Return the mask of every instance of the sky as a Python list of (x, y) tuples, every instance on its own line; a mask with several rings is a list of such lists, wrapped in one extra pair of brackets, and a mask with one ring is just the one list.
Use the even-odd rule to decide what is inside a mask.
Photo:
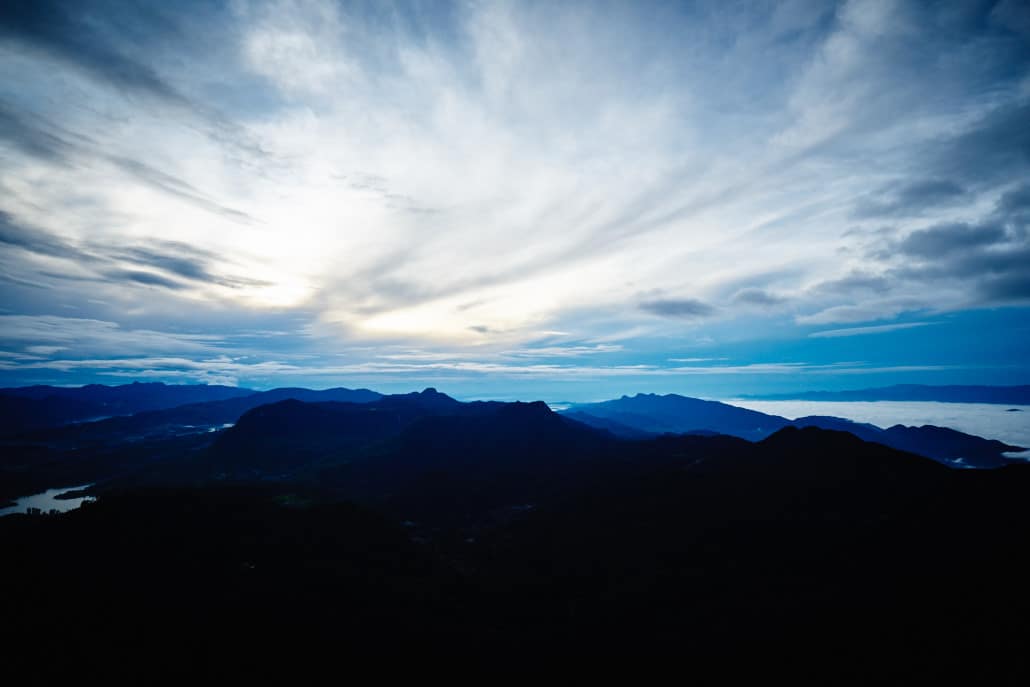
[(163, 382), (232, 384), (257, 388), (351, 386), (399, 392), (431, 385), (465, 398), (591, 400), (644, 391), (713, 397), (906, 383), (1030, 384), (1030, 5), (1020, 0), (923, 2), (399, 2), (288, 1), (174, 2), (8, 0), (0, 6), (0, 385)]

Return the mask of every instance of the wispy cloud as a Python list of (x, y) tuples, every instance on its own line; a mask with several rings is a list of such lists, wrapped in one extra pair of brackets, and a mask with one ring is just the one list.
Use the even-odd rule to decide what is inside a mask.
[[(1030, 303), (1030, 204), (1027, 186), (1030, 44), (1020, 3), (913, 3), (858, 0), (811, 4), (402, 3), (385, 12), (375, 3), (260, 1), (176, 6), (45, 1), (16, 4), (0, 15), (0, 172), (0, 313), (36, 320), (4, 320), (0, 341), (8, 354), (116, 361), (118, 339), (139, 359), (214, 361), (221, 345), (240, 345), (266, 363), (302, 353), (322, 362), (338, 355), (359, 368), (309, 363), (313, 369), (404, 373), (663, 375), (671, 352), (708, 346), (674, 374), (707, 375), (720, 343), (774, 340), (786, 359), (807, 357), (784, 341), (827, 346), (839, 338), (915, 327), (892, 319)], [(781, 374), (768, 367), (723, 366), (722, 374)], [(229, 377), (257, 370), (216, 361), (207, 367)], [(293, 332), (285, 337), (247, 337), (241, 329)], [(76, 343), (61, 322), (77, 321), (85, 339)], [(864, 325), (809, 334), (809, 326)]]
[(908, 322), (883, 325), (837, 329), (814, 332), (807, 335), (811, 338), (831, 338), (855, 336), (883, 333), (914, 328), (927, 326), (937, 324), (933, 322)]

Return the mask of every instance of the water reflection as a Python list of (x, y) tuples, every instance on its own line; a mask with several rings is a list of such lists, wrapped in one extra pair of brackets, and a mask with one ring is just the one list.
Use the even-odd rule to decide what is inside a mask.
[(16, 499), (16, 505), (0, 509), (0, 517), (16, 513), (26, 513), (31, 509), (37, 509), (45, 513), (55, 510), (61, 512), (66, 512), (78, 508), (85, 502), (94, 500), (93, 496), (81, 496), (65, 499), (57, 498), (59, 495), (88, 488), (93, 484), (51, 489), (41, 493)]

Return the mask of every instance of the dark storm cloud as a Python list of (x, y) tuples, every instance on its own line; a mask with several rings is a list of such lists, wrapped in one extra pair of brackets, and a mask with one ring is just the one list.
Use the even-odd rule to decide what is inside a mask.
[[(992, 276), (984, 280), (980, 286), (980, 293), (988, 300), (1001, 302), (1014, 301), (1021, 302), (1030, 300), (1030, 274), (1025, 271), (1011, 272), (996, 277)], [(1030, 259), (1030, 255), (1025, 255), (1024, 259)]]
[(142, 51), (154, 34), (171, 30), (172, 26), (154, 9), (128, 3), (116, 3), (104, 12), (83, 2), (62, 2), (58, 0), (6, 0), (0, 15), (0, 39), (13, 42), (87, 72), (124, 90), (145, 94), (184, 105), (187, 101), (150, 66), (134, 58), (118, 47), (118, 43), (127, 42), (129, 48)]
[(1002, 196), (999, 202), (998, 211), (1007, 214), (1018, 213), (1023, 211), (1030, 210), (1030, 184), (1026, 184), (1022, 186), (1007, 192)]
[(1026, 187), (1019, 187), (1003, 194), (992, 212), (980, 222), (939, 224), (912, 232), (900, 240), (891, 240), (874, 251), (875, 257), (895, 263), (888, 273), (894, 284), (914, 283), (927, 291), (940, 286), (963, 285), (968, 293), (969, 305), (986, 305), (1024, 301), (1030, 298), (1030, 238), (1023, 229), (1026, 204), (1030, 198)]
[(913, 232), (897, 245), (897, 250), (904, 255), (925, 258), (935, 258), (952, 254), (958, 251), (966, 251), (999, 243), (1007, 237), (1004, 228), (995, 224), (971, 225), (963, 223), (955, 223), (935, 226), (930, 228)]
[(642, 301), (639, 304), (640, 309), (655, 315), (666, 317), (685, 318), (705, 317), (714, 314), (715, 310), (712, 306), (696, 299), (655, 299)]
[(962, 199), (966, 192), (962, 186), (950, 180), (936, 179), (910, 181), (893, 190), (887, 189), (876, 197), (866, 198), (857, 203), (853, 213), (854, 217), (863, 218), (889, 217), (915, 215), (927, 210), (932, 210), (944, 205), (950, 205)]
[(990, 187), (1010, 183), (1012, 179), (1030, 172), (1030, 113), (1030, 100), (1024, 99), (1017, 102), (1000, 106), (989, 113), (963, 133), (942, 144), (938, 152), (930, 162), (937, 171), (949, 178), (960, 179), (971, 186)]
[(1007, 223), (1010, 231), (1025, 238), (1030, 227), (1030, 183), (1007, 191), (1000, 199), (997, 208), (997, 212)]

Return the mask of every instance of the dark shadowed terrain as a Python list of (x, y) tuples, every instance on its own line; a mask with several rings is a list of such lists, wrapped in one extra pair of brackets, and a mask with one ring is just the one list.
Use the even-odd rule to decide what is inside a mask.
[(623, 437), (553, 412), (543, 403), (460, 402), (429, 388), (421, 393), (370, 398), (363, 402), (281, 400), (244, 410), (227, 429), (124, 438), (83, 425), (21, 435), (19, 451), (4, 454), (11, 475), (68, 475), (82, 452), (81, 477), (96, 481), (97, 501), (65, 514), (0, 517), (5, 646), (30, 665), (56, 664), (90, 670), (116, 664), (129, 672), (167, 664), (174, 670), (235, 669), (260, 672), (270, 665), (325, 665), (368, 655), (503, 656), (652, 655), (730, 671), (759, 669), (765, 660), (798, 661), (815, 676), (943, 676), (973, 667), (983, 680), (1020, 672), (1030, 607), (1025, 543), (1030, 535), (1030, 467), (1015, 464), (991, 470), (955, 470), (937, 461), (836, 430), (784, 425), (756, 442), (712, 432)]

